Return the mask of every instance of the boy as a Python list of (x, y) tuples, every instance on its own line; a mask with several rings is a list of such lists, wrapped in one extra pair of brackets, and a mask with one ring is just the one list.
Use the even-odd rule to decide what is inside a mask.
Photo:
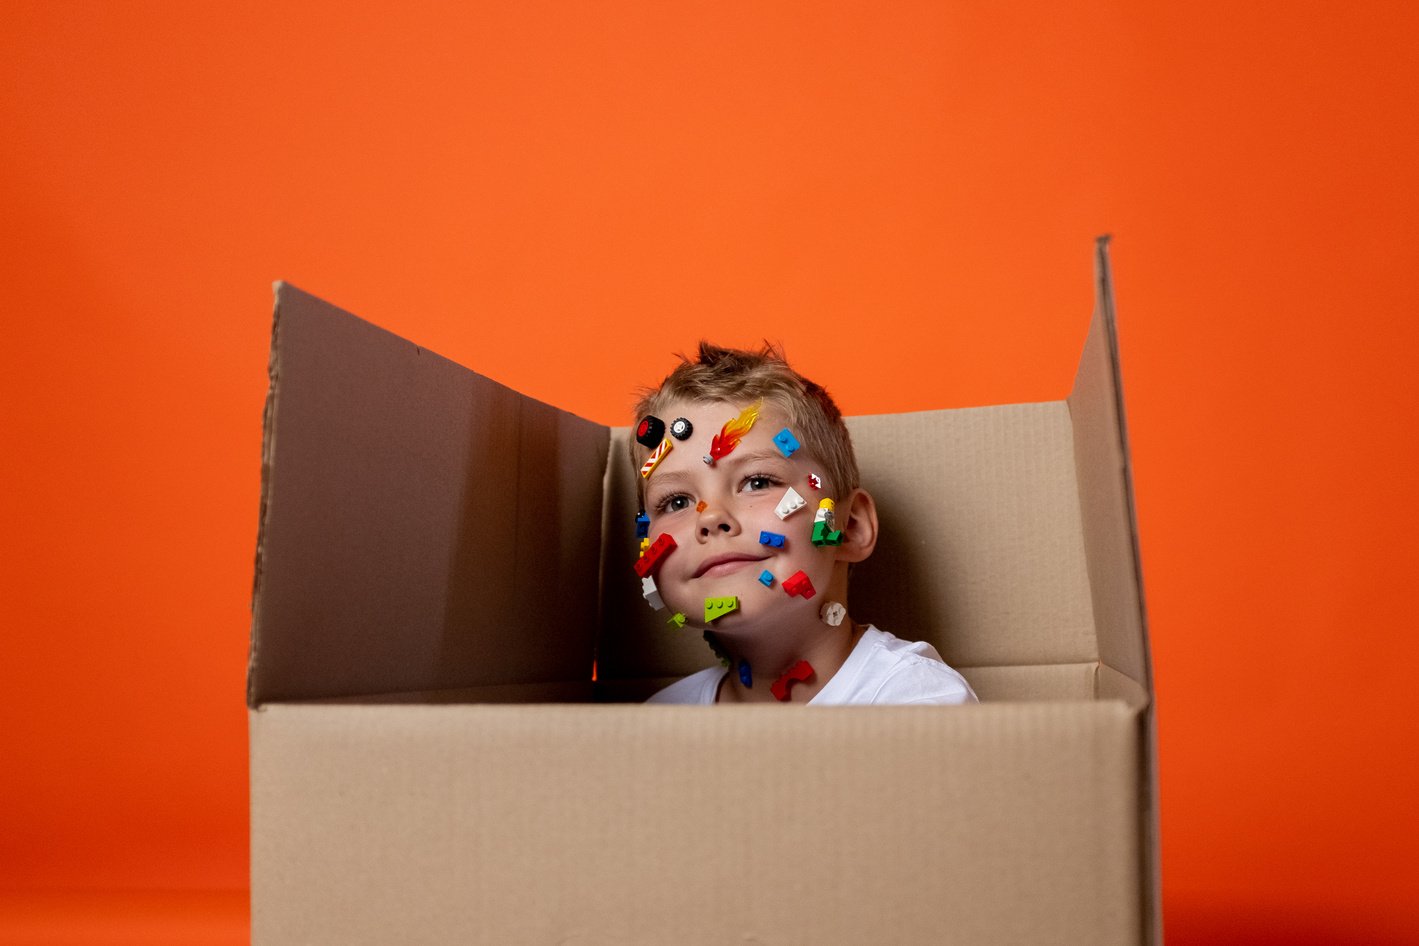
[(673, 612), (671, 622), (699, 629), (729, 669), (709, 668), (662, 689), (649, 702), (701, 704), (767, 702), (828, 704), (976, 702), (975, 693), (928, 643), (905, 641), (851, 619), (846, 613), (849, 567), (869, 557), (876, 544), (878, 521), (872, 496), (862, 489), (850, 438), (839, 410), (824, 389), (793, 371), (773, 346), (754, 353), (700, 344), (697, 361), (686, 360), (638, 403), (631, 447), (642, 503), (643, 554), (636, 567), (648, 600)]

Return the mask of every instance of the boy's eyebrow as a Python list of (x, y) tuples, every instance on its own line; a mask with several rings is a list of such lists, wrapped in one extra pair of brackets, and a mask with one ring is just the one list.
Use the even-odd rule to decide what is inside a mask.
[(766, 450), (765, 451), (742, 453), (736, 451), (723, 460), (716, 462), (734, 465), (740, 465), (768, 461), (785, 461), (786, 459), (778, 451)]
[(670, 484), (672, 487), (690, 480), (690, 476), (685, 471), (656, 471), (646, 483), (646, 491), (647, 495), (653, 490), (665, 484)]
[[(716, 465), (735, 467), (769, 461), (785, 462), (785, 458), (780, 453), (771, 450), (755, 452), (741, 452), (736, 450), (726, 458), (716, 461)], [(677, 488), (693, 482), (693, 477), (689, 472), (682, 470), (656, 471), (646, 483), (646, 495), (659, 488)]]

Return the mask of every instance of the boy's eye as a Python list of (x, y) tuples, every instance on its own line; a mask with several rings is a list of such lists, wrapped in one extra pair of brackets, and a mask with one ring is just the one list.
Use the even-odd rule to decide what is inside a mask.
[(749, 476), (745, 479), (743, 487), (744, 491), (756, 491), (769, 489), (778, 483), (776, 478), (768, 475), (757, 474)]
[(662, 514), (680, 511), (690, 507), (690, 497), (685, 494), (673, 494), (666, 497), (659, 502), (656, 507), (656, 511)]

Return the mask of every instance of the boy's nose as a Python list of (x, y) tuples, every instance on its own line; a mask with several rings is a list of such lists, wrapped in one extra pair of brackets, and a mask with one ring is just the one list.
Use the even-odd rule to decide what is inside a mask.
[(736, 519), (721, 505), (709, 505), (699, 514), (698, 535), (701, 540), (707, 539), (715, 533), (734, 535), (739, 533), (740, 529)]

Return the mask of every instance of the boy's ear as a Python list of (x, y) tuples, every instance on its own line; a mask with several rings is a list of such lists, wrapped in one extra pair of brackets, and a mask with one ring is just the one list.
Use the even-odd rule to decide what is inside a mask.
[(842, 542), (836, 549), (836, 560), (851, 563), (861, 562), (869, 557), (875, 549), (878, 533), (878, 518), (873, 498), (867, 491), (859, 487), (852, 492), (846, 501), (839, 501), (835, 507), (835, 524), (842, 532)]

